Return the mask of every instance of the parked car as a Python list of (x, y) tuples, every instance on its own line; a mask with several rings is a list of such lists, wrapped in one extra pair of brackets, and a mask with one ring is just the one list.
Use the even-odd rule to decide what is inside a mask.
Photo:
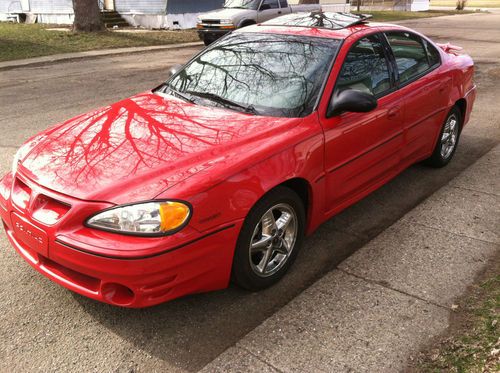
[(207, 46), (219, 38), (235, 29), (267, 21), (274, 18), (292, 13), (303, 12), (321, 11), (321, 7), (319, 4), (289, 5), (287, 0), (226, 0), (223, 9), (216, 10), (202, 15), (198, 18), (197, 28), (200, 38)]
[(15, 155), (12, 170), (0, 180), (0, 215), (11, 244), (30, 265), (52, 280), (82, 295), (115, 305), (131, 307), (150, 306), (188, 294), (225, 288), (231, 280), (245, 289), (258, 290), (274, 285), (290, 268), (306, 235), (313, 233), (320, 224), (383, 185), (411, 165), (422, 160), (432, 167), (444, 167), (453, 158), (463, 126), (468, 123), (476, 94), (471, 57), (455, 54), (456, 47), (436, 44), (419, 33), (400, 26), (368, 23), (362, 18), (340, 14), (299, 14), (238, 30), (202, 51), (160, 86), (47, 129), (24, 144)]

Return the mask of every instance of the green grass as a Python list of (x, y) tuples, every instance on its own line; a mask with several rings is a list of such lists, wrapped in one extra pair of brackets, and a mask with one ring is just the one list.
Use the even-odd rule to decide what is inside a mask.
[[(427, 372), (452, 372), (463, 373), (500, 372), (500, 351), (495, 354), (495, 350), (500, 349), (500, 275), (493, 275), (489, 280), (485, 281), (468, 297), (460, 304), (453, 333), (424, 354), (420, 364), (420, 371)], [(499, 271), (500, 266), (496, 266)], [(452, 320), (452, 329), (454, 324)]]
[(198, 41), (197, 33), (193, 30), (161, 31), (138, 33), (130, 33), (106, 31), (98, 33), (89, 34), (46, 30), (54, 26), (35, 24), (19, 24), (0, 22), (0, 61), (20, 59), (63, 53), (76, 52), (101, 49), (159, 45)]
[[(500, 7), (500, 0), (468, 0), (466, 5), (466, 9), (469, 8), (495, 8)], [(437, 6), (456, 7), (456, 0), (431, 0), (431, 6)]]
[(361, 10), (361, 13), (366, 14), (370, 14), (374, 17), (371, 20), (379, 22), (389, 22), (403, 20), (425, 18), (459, 14), (463, 14), (474, 13), (471, 11), (462, 11), (434, 10), (414, 12), (404, 11), (365, 11)]

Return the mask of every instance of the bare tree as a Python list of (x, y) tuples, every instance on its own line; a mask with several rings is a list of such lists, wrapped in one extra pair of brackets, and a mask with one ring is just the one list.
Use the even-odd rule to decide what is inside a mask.
[(466, 6), (467, 0), (457, 0), (456, 5), (456, 10), (464, 10), (465, 6)]
[(99, 6), (97, 0), (73, 0), (74, 16), (73, 31), (80, 32), (94, 32), (103, 30), (103, 23), (101, 17)]

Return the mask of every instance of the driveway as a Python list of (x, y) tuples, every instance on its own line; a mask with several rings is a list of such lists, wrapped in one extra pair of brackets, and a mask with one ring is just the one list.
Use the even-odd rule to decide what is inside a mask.
[[(417, 29), (441, 42), (449, 41), (462, 46), (473, 56), (477, 64), (478, 101), (469, 126), (464, 130), (459, 149), (453, 162), (444, 169), (436, 170), (416, 165), (370, 196), (323, 225), (315, 234), (308, 238), (290, 274), (275, 287), (259, 293), (251, 293), (233, 288), (209, 294), (194, 295), (149, 309), (135, 310), (116, 308), (84, 298), (54, 284), (31, 269), (8, 244), (4, 234), (0, 234), (0, 258), (3, 268), (0, 274), (0, 341), (0, 371), (197, 371), (286, 304), (324, 274), (332, 269), (469, 166), (499, 142), (500, 92), (500, 28), (500, 14), (480, 14), (408, 21), (403, 24)], [(29, 136), (52, 124), (155, 86), (164, 79), (169, 65), (185, 61), (198, 50), (193, 49), (114, 57), (2, 71), (0, 78), (0, 173), (6, 172), (16, 148)]]

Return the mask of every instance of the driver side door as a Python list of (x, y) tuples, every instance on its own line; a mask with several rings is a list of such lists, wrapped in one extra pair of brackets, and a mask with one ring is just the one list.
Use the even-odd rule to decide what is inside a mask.
[(281, 14), (281, 9), (279, 4), (279, 0), (263, 0), (260, 5), (257, 16), (257, 23), (261, 23), (278, 16)]
[(394, 69), (389, 59), (388, 45), (380, 34), (371, 34), (354, 42), (347, 53), (336, 81), (333, 96), (342, 90), (349, 89), (357, 90), (373, 94), (377, 99), (377, 107), (368, 113), (344, 112), (331, 118), (321, 117), (325, 138), (326, 215), (331, 215), (353, 203), (375, 189), (397, 173), (403, 141), (403, 100), (395, 89)]

